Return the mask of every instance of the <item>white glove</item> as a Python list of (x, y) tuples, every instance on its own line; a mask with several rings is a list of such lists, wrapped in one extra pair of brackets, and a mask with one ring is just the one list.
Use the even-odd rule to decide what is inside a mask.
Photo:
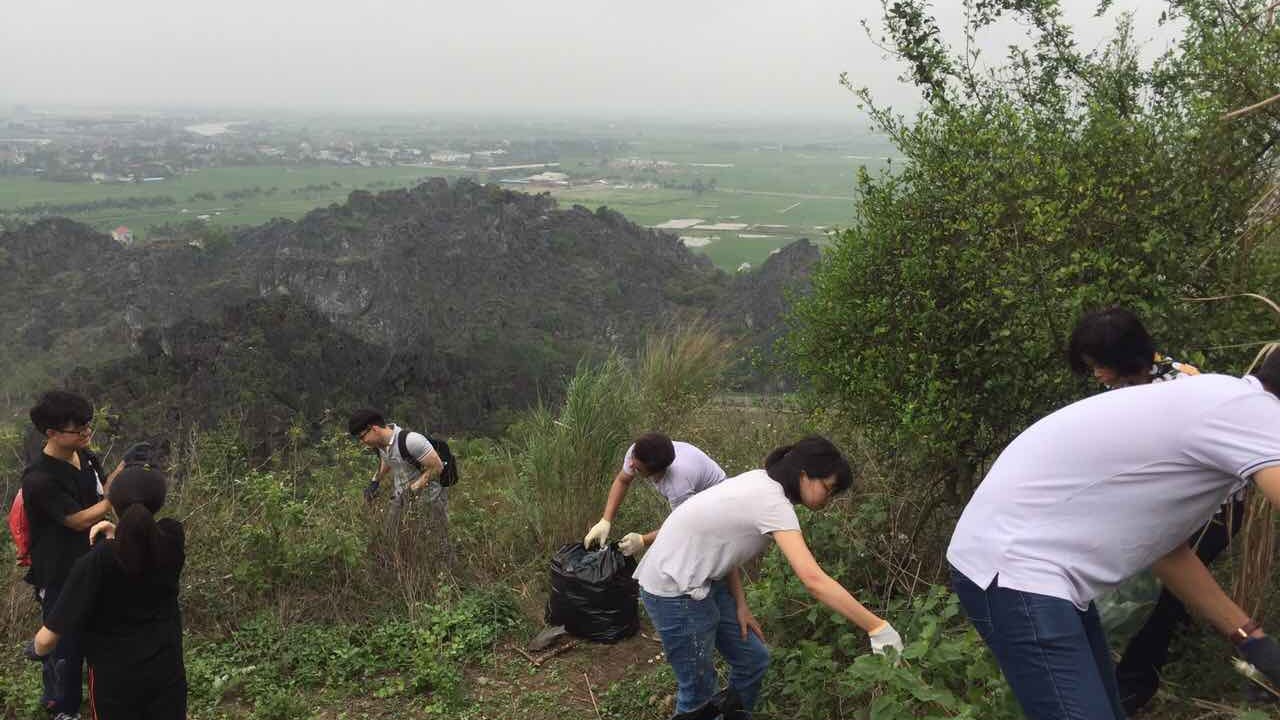
[(631, 532), (622, 537), (619, 543), (619, 548), (624, 555), (629, 557), (635, 555), (645, 548), (645, 544), (642, 534)]
[(898, 632), (886, 621), (882, 628), (873, 633), (869, 634), (872, 651), (874, 654), (881, 655), (885, 654), (885, 648), (892, 648), (901, 653), (903, 649), (903, 644), (902, 639)]
[(606, 544), (611, 527), (610, 521), (601, 518), (588, 532), (583, 541), (583, 545), (589, 550), (594, 543), (602, 547)]

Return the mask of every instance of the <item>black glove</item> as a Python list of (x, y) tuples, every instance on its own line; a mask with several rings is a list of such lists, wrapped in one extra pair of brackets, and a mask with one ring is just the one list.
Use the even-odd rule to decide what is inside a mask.
[(149, 443), (144, 441), (133, 445), (126, 450), (123, 456), (123, 461), (126, 466), (139, 465), (148, 465), (152, 463), (152, 457), (154, 453), (153, 446)]
[(46, 659), (36, 652), (34, 640), (29, 640), (24, 644), (22, 652), (25, 659), (35, 662), (42, 662)]
[(366, 503), (373, 503), (380, 486), (379, 480), (373, 479), (368, 485), (363, 492)]
[(1273, 685), (1280, 686), (1280, 645), (1270, 637), (1262, 637), (1245, 640), (1238, 648), (1239, 654), (1252, 665)]

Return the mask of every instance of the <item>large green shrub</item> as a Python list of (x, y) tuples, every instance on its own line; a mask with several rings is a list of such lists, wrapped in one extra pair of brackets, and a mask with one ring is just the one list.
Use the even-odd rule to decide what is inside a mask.
[[(974, 36), (999, 18), (1011, 16), (1030, 28), (1030, 45), (987, 74), (969, 57), (947, 48), (923, 1), (906, 0), (886, 5), (887, 41), (909, 67), (927, 102), (913, 119), (901, 118), (860, 91), (877, 129), (890, 135), (906, 161), (892, 173), (859, 176), (857, 222), (839, 235), (814, 276), (814, 292), (797, 303), (787, 348), (792, 366), (811, 381), (819, 403), (834, 407), (910, 463), (912, 483), (919, 492), (960, 501), (1004, 444), (1036, 418), (1083, 393), (1084, 385), (1068, 375), (1064, 358), (1066, 340), (1081, 311), (1111, 304), (1125, 304), (1144, 316), (1164, 350), (1222, 371), (1240, 368), (1249, 358), (1216, 348), (1270, 335), (1271, 320), (1249, 306), (1187, 303), (1186, 298), (1254, 289), (1276, 277), (1273, 257), (1236, 240), (1246, 215), (1270, 176), (1280, 124), (1276, 107), (1227, 123), (1218, 116), (1280, 83), (1280, 63), (1264, 62), (1258, 52), (1280, 50), (1280, 32), (1261, 33), (1218, 20), (1230, 16), (1222, 2), (1171, 3), (1169, 14), (1185, 26), (1184, 40), (1149, 71), (1141, 68), (1131, 29), (1124, 20), (1103, 52), (1077, 52), (1054, 0), (978, 2), (971, 7), (965, 32)], [(1258, 17), (1264, 2), (1235, 3), (1241, 13)]]

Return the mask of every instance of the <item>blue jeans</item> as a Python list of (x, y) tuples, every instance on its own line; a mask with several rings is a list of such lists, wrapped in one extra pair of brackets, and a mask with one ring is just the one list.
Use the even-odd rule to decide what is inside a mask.
[[(78, 632), (61, 635), (53, 651), (43, 663), (43, 703), (53, 714), (64, 713), (71, 715), (79, 714), (82, 702), (82, 677), (83, 659)], [(42, 620), (47, 620), (54, 608), (63, 588), (59, 585), (46, 588), (41, 598)]]
[(646, 611), (662, 641), (664, 651), (677, 681), (676, 714), (694, 710), (711, 699), (719, 688), (712, 648), (718, 649), (730, 667), (730, 684), (738, 694), (746, 711), (752, 711), (770, 660), (769, 651), (761, 639), (752, 631), (743, 641), (737, 619), (737, 604), (724, 580), (713, 583), (709, 596), (699, 601), (686, 595), (669, 598), (652, 595), (642, 590), (641, 595)]
[(999, 587), (995, 581), (986, 589), (980, 588), (960, 572), (952, 569), (953, 588), (971, 622), (993, 653), (1028, 720), (1124, 720), (1112, 660), (1096, 608), (1092, 603), (1083, 613), (1067, 600)]

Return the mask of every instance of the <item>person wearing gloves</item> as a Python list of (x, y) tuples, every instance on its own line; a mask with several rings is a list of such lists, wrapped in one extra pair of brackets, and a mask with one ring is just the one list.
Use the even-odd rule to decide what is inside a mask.
[(729, 682), (747, 712), (752, 711), (770, 658), (759, 623), (747, 607), (739, 567), (766, 550), (772, 538), (812, 596), (868, 633), (874, 653), (903, 648), (901, 638), (891, 625), (867, 609), (818, 565), (806, 544), (793, 506), (801, 504), (817, 512), (852, 485), (852, 470), (838, 449), (826, 438), (812, 436), (774, 450), (765, 461), (765, 467), (739, 475), (688, 498), (671, 513), (635, 571), (645, 609), (659, 635), (677, 681), (676, 714), (695, 710), (712, 698), (718, 687), (712, 648), (717, 649), (730, 667)]
[(51, 653), (61, 637), (78, 632), (89, 667), (90, 702), (97, 720), (182, 720), (186, 717), (187, 687), (183, 657), (179, 582), (185, 559), (183, 525), (174, 519), (154, 519), (166, 499), (166, 478), (159, 472), (137, 463), (123, 469), (107, 489), (107, 500), (120, 519), (118, 526), (106, 521), (96, 524), (89, 533), (97, 544), (75, 562), (57, 603), (23, 653), (30, 659), (39, 660)]
[[(364, 492), (366, 502), (372, 502), (385, 478), (390, 474), (394, 481), (392, 497), (386, 524), (387, 537), (394, 541), (398, 536), (402, 514), (411, 495), (406, 490), (416, 493), (424, 492), (441, 551), (449, 559), (452, 554), (448, 540), (447, 511), (448, 490), (437, 481), (444, 468), (441, 459), (425, 436), (387, 423), (380, 411), (360, 408), (349, 417), (348, 430), (353, 438), (379, 455), (380, 465)], [(412, 459), (402, 455), (401, 446), (411, 455)], [(400, 433), (405, 433), (404, 443), (400, 442)]]
[[(1280, 507), (1280, 352), (1272, 352), (1252, 375), (1241, 378), (1207, 373), (1185, 381), (1154, 383), (1114, 390), (1068, 405), (1035, 423), (1011, 442), (999, 456), (962, 513), (947, 551), (954, 589), (965, 612), (993, 654), (1029, 720), (1123, 719), (1125, 715), (1107, 642), (1093, 599), (1148, 567), (1163, 581), (1165, 588), (1234, 643), (1239, 654), (1272, 682), (1280, 682), (1280, 647), (1226, 595), (1185, 540), (1248, 480)], [(1150, 419), (1160, 418), (1164, 432), (1151, 432)]]
[[(633, 481), (638, 477), (646, 479), (656, 490), (666, 498), (673, 511), (695, 494), (721, 483), (727, 477), (722, 468), (701, 450), (687, 442), (674, 442), (666, 435), (653, 432), (640, 436), (626, 452), (621, 469), (613, 480), (601, 520), (589, 530), (582, 543), (589, 549), (594, 545), (604, 546), (607, 542), (614, 518)], [(657, 530), (642, 534), (630, 531), (619, 540), (619, 549), (627, 556), (635, 555), (653, 542)]]

